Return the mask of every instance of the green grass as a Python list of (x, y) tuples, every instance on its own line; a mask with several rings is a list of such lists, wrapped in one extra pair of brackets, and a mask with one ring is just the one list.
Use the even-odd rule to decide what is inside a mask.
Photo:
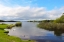
[(8, 25), (6, 24), (0, 24), (0, 30), (2, 28), (3, 29), (7, 28)]
[(28, 41), (30, 40), (21, 40), (20, 38), (12, 36), (10, 36), (5, 33), (3, 32), (5, 32), (4, 29), (7, 28), (8, 25), (6, 24), (0, 24), (0, 42), (36, 42), (32, 40)]

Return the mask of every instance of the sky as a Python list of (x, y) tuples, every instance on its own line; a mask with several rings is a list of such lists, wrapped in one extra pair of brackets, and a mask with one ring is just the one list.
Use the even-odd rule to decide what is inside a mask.
[(64, 0), (0, 0), (0, 20), (41, 20), (48, 19), (52, 19), (52, 20), (60, 17), (64, 12)]

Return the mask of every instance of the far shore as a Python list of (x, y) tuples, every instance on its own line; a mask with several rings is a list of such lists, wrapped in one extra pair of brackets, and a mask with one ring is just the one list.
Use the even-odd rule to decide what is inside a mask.
[(6, 21), (2, 20), (4, 21), (0, 21), (1, 22), (21, 22), (19, 21)]

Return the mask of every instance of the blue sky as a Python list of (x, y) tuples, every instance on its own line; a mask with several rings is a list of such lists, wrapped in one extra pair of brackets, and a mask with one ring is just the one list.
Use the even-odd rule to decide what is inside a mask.
[(41, 0), (37, 1), (38, 6), (43, 7), (47, 7), (47, 9), (52, 9), (56, 7), (59, 8), (63, 6), (64, 6), (64, 0), (44, 0), (40, 1)]
[(45, 7), (49, 10), (57, 7), (58, 8), (62, 7), (63, 5), (64, 7), (64, 0), (1, 0), (1, 3), (8, 6), (12, 6), (16, 5), (25, 6), (30, 5), (32, 7), (36, 6), (41, 7)]
[[(5, 18), (5, 19), (11, 19), (13, 17), (14, 19), (20, 19), (21, 20), (21, 17), (22, 19), (54, 19), (60, 17), (62, 13), (64, 12), (64, 0), (0, 0), (0, 9), (2, 9), (2, 11), (0, 12), (0, 15), (1, 15), (1, 19), (4, 19), (4, 18), (2, 18), (3, 17), (3, 13)], [(22, 16), (20, 16), (21, 14)], [(30, 16), (28, 16), (29, 14)], [(14, 13), (14, 16), (13, 16)], [(15, 11), (13, 12), (13, 11)], [(3, 9), (4, 8), (4, 9)], [(27, 12), (26, 12), (27, 11)], [(4, 13), (3, 12), (4, 12)], [(16, 15), (16, 16), (15, 15)], [(54, 18), (53, 18), (54, 17)]]

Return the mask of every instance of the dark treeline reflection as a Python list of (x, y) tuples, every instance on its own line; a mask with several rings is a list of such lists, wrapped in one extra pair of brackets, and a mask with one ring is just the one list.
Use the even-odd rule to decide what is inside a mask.
[(64, 31), (61, 30), (57, 31), (59, 30), (55, 30), (54, 33), (56, 36), (61, 36), (62, 34), (63, 32), (64, 34)]
[[(60, 30), (56, 29), (57, 30), (49, 29), (45, 29), (44, 27), (45, 30), (54, 31), (54, 34), (57, 36), (61, 36), (62, 34), (63, 32), (64, 34), (64, 30)], [(41, 29), (43, 29), (42, 27)]]

